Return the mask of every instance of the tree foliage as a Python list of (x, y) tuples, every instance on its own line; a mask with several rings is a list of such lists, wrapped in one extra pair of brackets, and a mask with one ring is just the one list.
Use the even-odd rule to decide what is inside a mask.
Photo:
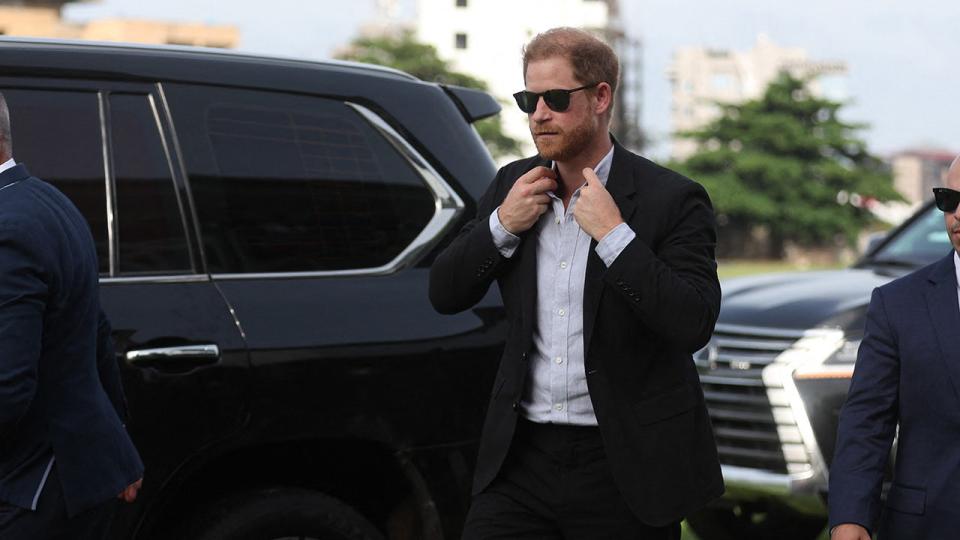
[[(440, 58), (435, 48), (431, 45), (418, 42), (410, 31), (405, 31), (399, 34), (356, 38), (345, 52), (338, 55), (340, 59), (387, 66), (403, 71), (425, 81), (461, 86), (489, 91), (485, 82), (470, 75), (453, 70), (447, 61)], [(499, 115), (474, 122), (475, 128), (494, 157), (517, 155), (521, 152), (520, 143), (504, 133)]]
[(781, 251), (784, 239), (808, 246), (834, 244), (839, 237), (852, 244), (860, 230), (874, 219), (868, 208), (874, 201), (900, 200), (885, 163), (869, 152), (866, 143), (856, 135), (865, 125), (842, 122), (837, 115), (844, 104), (812, 95), (805, 81), (783, 74), (772, 82), (762, 97), (739, 104), (719, 104), (721, 115), (702, 129), (681, 134), (699, 142), (699, 150), (683, 163), (673, 163), (674, 167), (702, 183), (711, 196), (717, 212), (721, 235), (743, 238), (742, 232), (758, 225), (768, 229), (776, 251)]

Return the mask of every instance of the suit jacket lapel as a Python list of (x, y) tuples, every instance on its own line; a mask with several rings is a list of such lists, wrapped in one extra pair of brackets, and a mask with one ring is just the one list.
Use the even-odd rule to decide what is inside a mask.
[(19, 164), (0, 173), (0, 188), (6, 187), (14, 183), (30, 177), (29, 173), (24, 165)]
[[(522, 234), (522, 241), (519, 250), (519, 267), (521, 286), (521, 326), (524, 336), (532, 336), (533, 326), (536, 322), (537, 280), (537, 252), (536, 223), (533, 228)], [(551, 161), (537, 158), (528, 170), (538, 166), (551, 167)]]
[[(590, 362), (588, 353), (592, 337), (593, 327), (596, 319), (603, 290), (603, 276), (606, 266), (595, 250), (597, 244), (597, 240), (591, 240), (586, 270), (583, 301), (584, 311), (583, 316), (584, 352), (586, 364)], [(619, 209), (623, 220), (629, 224), (636, 209), (636, 204), (633, 199), (636, 189), (635, 181), (627, 150), (614, 140), (615, 150), (606, 188), (613, 198)]]
[(960, 306), (958, 306), (957, 280), (952, 251), (949, 256), (943, 259), (933, 267), (929, 276), (931, 284), (926, 293), (926, 300), (941, 353), (940, 357), (944, 362), (958, 395), (960, 395), (960, 350), (957, 346), (957, 337), (960, 333)]

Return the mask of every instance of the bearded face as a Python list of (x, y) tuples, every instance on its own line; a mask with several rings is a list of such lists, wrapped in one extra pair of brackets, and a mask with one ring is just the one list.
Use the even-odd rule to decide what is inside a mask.
[(573, 125), (568, 130), (556, 125), (536, 125), (531, 121), (531, 133), (540, 156), (546, 159), (562, 162), (567, 161), (581, 153), (587, 149), (595, 134), (594, 126), (588, 121)]
[[(597, 114), (592, 109), (594, 88), (578, 90), (570, 94), (568, 108), (558, 111), (550, 109), (540, 97), (533, 112), (528, 114), (529, 128), (540, 157), (560, 162), (568, 161), (587, 150), (597, 136), (597, 130), (606, 130)], [(552, 57), (530, 62), (527, 68), (525, 79), (527, 90), (538, 93), (556, 89), (565, 90), (582, 88), (585, 83), (576, 79), (569, 61), (562, 57)]]

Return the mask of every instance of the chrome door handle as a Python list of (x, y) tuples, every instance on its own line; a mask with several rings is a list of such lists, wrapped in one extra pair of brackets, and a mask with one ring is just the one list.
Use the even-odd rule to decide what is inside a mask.
[(126, 352), (125, 357), (128, 364), (135, 367), (154, 367), (164, 370), (165, 368), (174, 371), (184, 371), (202, 365), (207, 365), (215, 363), (220, 359), (220, 351), (217, 344), (206, 344), (204, 345), (189, 345), (170, 347), (131, 350)]

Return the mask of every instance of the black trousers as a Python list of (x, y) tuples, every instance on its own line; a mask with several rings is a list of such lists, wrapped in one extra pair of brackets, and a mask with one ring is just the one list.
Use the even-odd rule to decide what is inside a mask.
[(615, 483), (609, 468), (598, 428), (535, 423), (521, 419), (505, 463), (497, 477), (486, 489), (475, 497), (467, 517), (463, 540), (680, 540), (681, 533), (680, 522), (661, 527), (650, 526), (643, 523), (632, 514)]
[(68, 517), (55, 464), (45, 483), (38, 502), (36, 511), (27, 510), (0, 502), (0, 537), (4, 540), (103, 540), (107, 534), (119, 501), (114, 498), (73, 517)]

